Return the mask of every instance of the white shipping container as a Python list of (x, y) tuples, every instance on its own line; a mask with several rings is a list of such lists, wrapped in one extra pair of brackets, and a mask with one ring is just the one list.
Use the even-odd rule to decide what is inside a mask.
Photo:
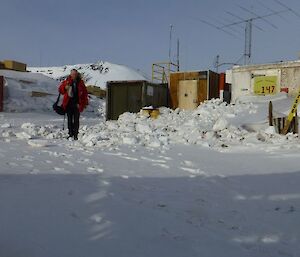
[(262, 95), (275, 94), (281, 92), (286, 92), (290, 95), (293, 96), (297, 94), (300, 88), (300, 61), (293, 61), (289, 62), (283, 62), (271, 64), (252, 65), (246, 66), (235, 66), (230, 70), (226, 71), (226, 83), (232, 84), (232, 102), (236, 102), (239, 98), (245, 96), (258, 95)]

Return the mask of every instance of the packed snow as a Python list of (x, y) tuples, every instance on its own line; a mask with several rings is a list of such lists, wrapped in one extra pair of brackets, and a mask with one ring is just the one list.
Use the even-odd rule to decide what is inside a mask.
[[(244, 257), (298, 257), (300, 250), (300, 211), (299, 172), (300, 143), (297, 135), (289, 134), (285, 136), (279, 135), (274, 127), (268, 127), (268, 101), (273, 99), (274, 113), (278, 118), (288, 113), (292, 100), (282, 93), (272, 98), (265, 97), (242, 99), (234, 104), (226, 104), (217, 99), (205, 102), (193, 111), (173, 110), (160, 107), (160, 116), (155, 120), (142, 113), (125, 113), (116, 121), (105, 121), (105, 106), (102, 100), (95, 98), (91, 99), (92, 107), (82, 114), (79, 141), (67, 141), (67, 131), (63, 129), (63, 116), (58, 116), (50, 108), (57, 95), (57, 81), (40, 74), (26, 73), (20, 75), (8, 72), (5, 77), (6, 89), (10, 90), (10, 97), (5, 100), (5, 112), (0, 114), (0, 256), (60, 257), (65, 256), (151, 257), (155, 256), (190, 257), (217, 257), (221, 256)], [(46, 84), (45, 91), (54, 93), (48, 98), (32, 99), (29, 95), (33, 89), (41, 90)], [(38, 81), (34, 83), (24, 82), (36, 76)]]
[[(20, 113), (29, 112), (41, 112), (43, 113), (52, 112), (52, 107), (58, 96), (58, 86), (60, 82), (42, 74), (25, 72), (21, 72), (8, 70), (0, 70), (0, 76), (4, 76), (4, 108), (5, 112), (22, 112)], [(103, 115), (105, 106), (105, 101), (101, 100), (96, 97), (90, 95), (90, 104), (86, 111), (88, 112), (99, 116)], [(33, 93), (46, 93), (43, 97), (34, 96)], [(61, 99), (62, 102), (62, 96)]]
[[(156, 119), (145, 116), (143, 112), (137, 113), (125, 113), (121, 115), (117, 121), (105, 121), (105, 107), (98, 109), (98, 118), (92, 123), (82, 125), (79, 136), (78, 147), (116, 148), (122, 145), (139, 146), (150, 148), (168, 149), (174, 144), (198, 145), (204, 147), (209, 147), (223, 151), (227, 148), (240, 146), (243, 147), (260, 147), (264, 149), (273, 148), (276, 146), (280, 148), (299, 148), (299, 141), (297, 135), (290, 134), (283, 136), (276, 133), (276, 128), (268, 126), (268, 101), (255, 104), (251, 103), (246, 103), (228, 104), (216, 99), (201, 104), (197, 109), (192, 111), (177, 110), (172, 110), (164, 107), (160, 108), (160, 116)], [(53, 124), (36, 124), (29, 122), (17, 126), (13, 126), (9, 123), (0, 128), (3, 137), (10, 139), (15, 137), (20, 139), (37, 140), (44, 139), (56, 144), (67, 136), (66, 131), (61, 130), (61, 127)], [(274, 101), (275, 114), (277, 108), (290, 105), (291, 99), (285, 97)]]
[(123, 65), (114, 64), (107, 62), (99, 61), (95, 63), (86, 64), (68, 65), (57, 67), (35, 67), (27, 68), (32, 72), (39, 73), (52, 78), (56, 80), (60, 81), (66, 78), (70, 73), (71, 69), (76, 69), (82, 74), (83, 78), (87, 85), (97, 86), (104, 89), (106, 88), (106, 81), (139, 80), (147, 80), (144, 75), (137, 71), (133, 69)]

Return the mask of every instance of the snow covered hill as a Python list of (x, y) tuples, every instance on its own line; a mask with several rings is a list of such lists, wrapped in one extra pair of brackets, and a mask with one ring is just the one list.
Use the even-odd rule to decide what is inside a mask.
[(67, 65), (59, 67), (36, 67), (28, 68), (29, 71), (43, 74), (52, 78), (60, 81), (67, 77), (72, 69), (76, 69), (82, 74), (85, 81), (87, 85), (97, 86), (104, 89), (106, 88), (106, 81), (131, 80), (147, 80), (144, 76), (137, 71), (126, 66), (122, 65), (112, 64), (113, 63), (99, 61), (99, 62), (92, 64), (93, 63), (87, 64)]

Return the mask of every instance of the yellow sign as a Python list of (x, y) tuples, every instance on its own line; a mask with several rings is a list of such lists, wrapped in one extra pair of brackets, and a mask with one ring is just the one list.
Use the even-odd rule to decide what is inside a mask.
[(283, 129), (282, 134), (286, 135), (290, 127), (290, 125), (293, 119), (294, 118), (297, 111), (297, 108), (299, 104), (300, 100), (300, 90), (299, 92), (293, 103), (291, 110), (289, 114), (285, 123), (285, 125)]
[(276, 94), (277, 92), (277, 76), (259, 76), (254, 78), (254, 94), (261, 95), (269, 95)]

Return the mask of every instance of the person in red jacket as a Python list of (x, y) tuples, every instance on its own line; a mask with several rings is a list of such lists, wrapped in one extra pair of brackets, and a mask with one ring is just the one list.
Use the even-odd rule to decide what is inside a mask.
[(59, 89), (59, 93), (64, 94), (62, 106), (65, 110), (67, 114), (68, 120), (68, 124), (69, 138), (74, 137), (74, 140), (78, 140), (79, 124), (80, 113), (85, 109), (88, 104), (88, 95), (86, 87), (81, 77), (79, 72), (75, 69), (73, 69), (68, 77), (60, 84)]

